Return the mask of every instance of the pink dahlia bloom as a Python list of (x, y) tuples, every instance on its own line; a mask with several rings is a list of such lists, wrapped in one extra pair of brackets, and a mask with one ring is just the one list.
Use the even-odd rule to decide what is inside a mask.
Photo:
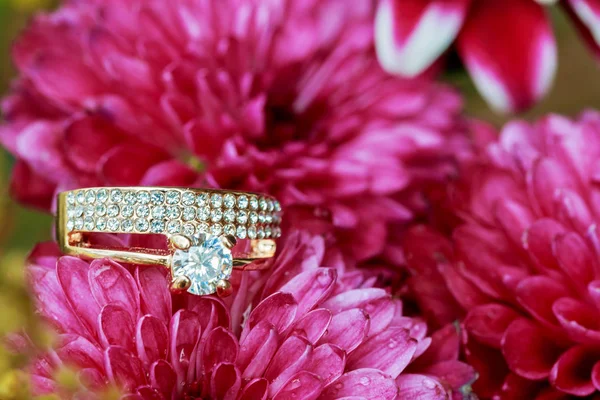
[[(388, 71), (405, 76), (415, 76), (427, 68), (455, 42), (459, 53), (480, 93), (493, 108), (502, 111), (519, 111), (529, 107), (547, 92), (555, 75), (557, 59), (556, 45), (548, 16), (543, 4), (554, 2), (546, 0), (381, 0), (377, 14), (376, 33), (377, 54), (382, 65)], [(560, 0), (562, 4), (577, 26), (583, 37), (600, 59), (600, 0)]]
[[(275, 260), (273, 274), (253, 275), (246, 273), (235, 282), (235, 295), (225, 303), (211, 296), (171, 295), (168, 290), (168, 282), (162, 269), (124, 266), (106, 259), (89, 263), (73, 257), (59, 257), (53, 244), (41, 245), (33, 252), (28, 269), (39, 312), (59, 333), (56, 345), (31, 366), (35, 393), (56, 393), (65, 397), (92, 399), (107, 385), (114, 384), (125, 392), (124, 399), (348, 399), (463, 399), (469, 396), (469, 385), (475, 374), (471, 368), (457, 360), (459, 340), (455, 327), (449, 326), (428, 337), (424, 321), (403, 315), (402, 304), (357, 271), (347, 272), (335, 247), (321, 237), (295, 233)], [(78, 393), (67, 393), (54, 379), (54, 373), (61, 364), (75, 369), (84, 388)]]
[(600, 153), (600, 113), (588, 112), (573, 121), (559, 116), (550, 116), (535, 124), (512, 122), (504, 128), (498, 140), (487, 145), (480, 160), (470, 166), (459, 188), (455, 188), (455, 211), (465, 222), (453, 232), (452, 241), (424, 227), (414, 228), (405, 239), (405, 248), (414, 277), (411, 285), (423, 311), (439, 324), (462, 316), (467, 336), (467, 358), (480, 374), (476, 390), (481, 396), (505, 399), (565, 399), (571, 396), (600, 396), (600, 240), (598, 228), (600, 213), (598, 177)]
[(460, 98), (450, 89), (424, 80), (407, 81), (385, 74), (377, 64), (372, 42), (374, 7), (372, 0), (284, 0), (226, 0), (215, 2), (193, 2), (185, 0), (120, 1), (88, 0), (70, 1), (54, 13), (38, 16), (17, 42), (12, 53), (20, 75), (2, 106), (7, 123), (0, 130), (0, 140), (18, 159), (12, 182), (13, 195), (22, 202), (48, 209), (55, 190), (92, 185), (175, 185), (208, 186), (268, 192), (278, 197), (291, 217), (293, 207), (301, 216), (298, 220), (318, 220), (336, 226), (343, 238), (368, 244), (353, 247), (362, 258), (378, 253), (385, 241), (386, 222), (410, 220), (419, 199), (419, 188), (427, 182), (440, 180), (453, 171), (452, 157), (465, 148)]

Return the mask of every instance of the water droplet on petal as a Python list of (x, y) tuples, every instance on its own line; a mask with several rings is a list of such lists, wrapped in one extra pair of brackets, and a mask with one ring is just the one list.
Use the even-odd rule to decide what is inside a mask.
[(360, 383), (364, 386), (368, 386), (370, 383), (371, 382), (369, 378), (367, 377), (363, 377), (361, 378), (360, 379)]
[(428, 389), (433, 389), (436, 387), (436, 383), (432, 380), (427, 378), (423, 380), (423, 386)]

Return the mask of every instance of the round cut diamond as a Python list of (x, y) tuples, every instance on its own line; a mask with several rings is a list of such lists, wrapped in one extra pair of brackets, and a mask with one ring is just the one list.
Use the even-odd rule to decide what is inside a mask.
[(180, 207), (176, 206), (168, 206), (166, 210), (167, 217), (170, 219), (177, 219), (179, 218), (181, 214), (181, 210)]
[(177, 220), (172, 220), (168, 222), (167, 227), (167, 232), (171, 234), (179, 233), (181, 229), (181, 223)]
[(140, 232), (144, 232), (148, 231), (149, 227), (149, 223), (146, 219), (140, 218), (138, 218), (135, 222), (135, 229)]
[(248, 206), (248, 197), (245, 195), (239, 195), (237, 199), (237, 203), (239, 208), (242, 209), (246, 209)]
[(196, 209), (193, 207), (185, 207), (183, 211), (183, 216), (182, 216), (184, 221), (191, 221), (195, 219), (196, 215)]
[(149, 206), (145, 205), (139, 205), (138, 207), (137, 205), (136, 212), (137, 216), (140, 217), (144, 218), (148, 216), (150, 214), (150, 210)]
[(176, 191), (168, 191), (166, 197), (166, 202), (171, 205), (178, 204), (180, 200), (180, 193)]
[(150, 202), (151, 198), (150, 193), (146, 191), (141, 191), (137, 193), (137, 199), (138, 203), (143, 204), (147, 204)]
[(226, 208), (233, 208), (236, 202), (236, 200), (235, 195), (227, 193), (229, 194), (225, 194), (223, 198), (223, 203)]
[(111, 201), (115, 203), (119, 203), (122, 201), (123, 197), (121, 190), (117, 189), (113, 189), (110, 194)]
[(216, 193), (214, 193), (213, 195), (212, 193), (210, 200), (212, 208), (220, 208), (223, 200), (221, 195)]
[(158, 220), (165, 218), (166, 214), (166, 208), (163, 206), (157, 206), (152, 209), (152, 217)]
[(104, 216), (106, 213), (106, 207), (104, 204), (100, 204), (95, 207), (95, 211), (96, 215), (100, 216)]
[(151, 194), (151, 200), (152, 204), (159, 205), (163, 203), (165, 199), (164, 193), (159, 191), (152, 191)]
[(196, 204), (199, 206), (205, 206), (208, 200), (208, 194), (206, 193), (201, 193), (200, 195), (199, 193), (196, 199)]
[(172, 269), (173, 277), (186, 276), (193, 282), (187, 292), (198, 295), (206, 295), (215, 293), (217, 288), (217, 283), (221, 280), (229, 279), (232, 271), (232, 257), (231, 252), (218, 237), (204, 234), (194, 236), (192, 247), (187, 250), (176, 250), (173, 256)]
[(185, 205), (189, 206), (194, 204), (196, 200), (195, 195), (194, 193), (190, 192), (184, 192), (182, 196), (182, 203)]
[(85, 199), (87, 204), (91, 204), (95, 203), (96, 197), (94, 190), (89, 190), (87, 191), (86, 192), (86, 197)]
[(108, 190), (106, 189), (99, 189), (96, 195), (97, 199), (98, 202), (103, 203), (107, 201), (109, 196)]
[(129, 191), (125, 193), (123, 198), (126, 204), (132, 205), (135, 204), (137, 200), (136, 196), (133, 192)]
[(107, 215), (110, 217), (115, 217), (119, 214), (120, 210), (119, 206), (114, 204), (112, 204), (107, 207)]
[(255, 210), (257, 210), (259, 206), (259, 204), (258, 199), (254, 196), (252, 196), (249, 201), (249, 203), (250, 209)]

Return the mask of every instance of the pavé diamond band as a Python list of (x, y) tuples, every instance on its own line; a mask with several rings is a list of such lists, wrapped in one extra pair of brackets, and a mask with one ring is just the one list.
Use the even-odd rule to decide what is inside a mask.
[[(108, 257), (116, 261), (145, 265), (160, 265), (169, 269), (173, 278), (171, 288), (176, 291), (187, 291), (193, 294), (202, 295), (217, 293), (223, 297), (231, 292), (229, 278), (234, 267), (249, 270), (264, 268), (268, 264), (257, 261), (274, 256), (276, 238), (280, 237), (281, 206), (273, 197), (258, 194), (220, 190), (164, 187), (107, 187), (80, 189), (59, 193), (57, 207), (57, 236), (62, 253), (91, 259)], [(94, 246), (89, 239), (91, 233), (159, 234), (168, 236), (169, 250), (141, 248), (119, 249)]]

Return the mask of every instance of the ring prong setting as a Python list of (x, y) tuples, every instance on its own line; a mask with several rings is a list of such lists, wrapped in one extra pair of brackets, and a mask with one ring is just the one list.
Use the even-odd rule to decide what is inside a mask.
[(180, 293), (184, 292), (188, 290), (192, 283), (191, 279), (185, 275), (181, 275), (174, 278), (171, 283), (170, 288), (171, 291), (176, 293)]
[(177, 234), (178, 235), (174, 235), (169, 238), (170, 245), (176, 249), (183, 250), (187, 250), (191, 247), (192, 243), (192, 241), (187, 237), (186, 236)]
[(221, 236), (221, 240), (224, 246), (228, 248), (228, 249), (232, 249), (236, 244), (237, 243), (237, 239), (232, 235), (223, 235), (225, 236)]
[(229, 296), (233, 293), (233, 289), (231, 284), (229, 280), (224, 279), (217, 282), (217, 295), (222, 298), (228, 297)]

